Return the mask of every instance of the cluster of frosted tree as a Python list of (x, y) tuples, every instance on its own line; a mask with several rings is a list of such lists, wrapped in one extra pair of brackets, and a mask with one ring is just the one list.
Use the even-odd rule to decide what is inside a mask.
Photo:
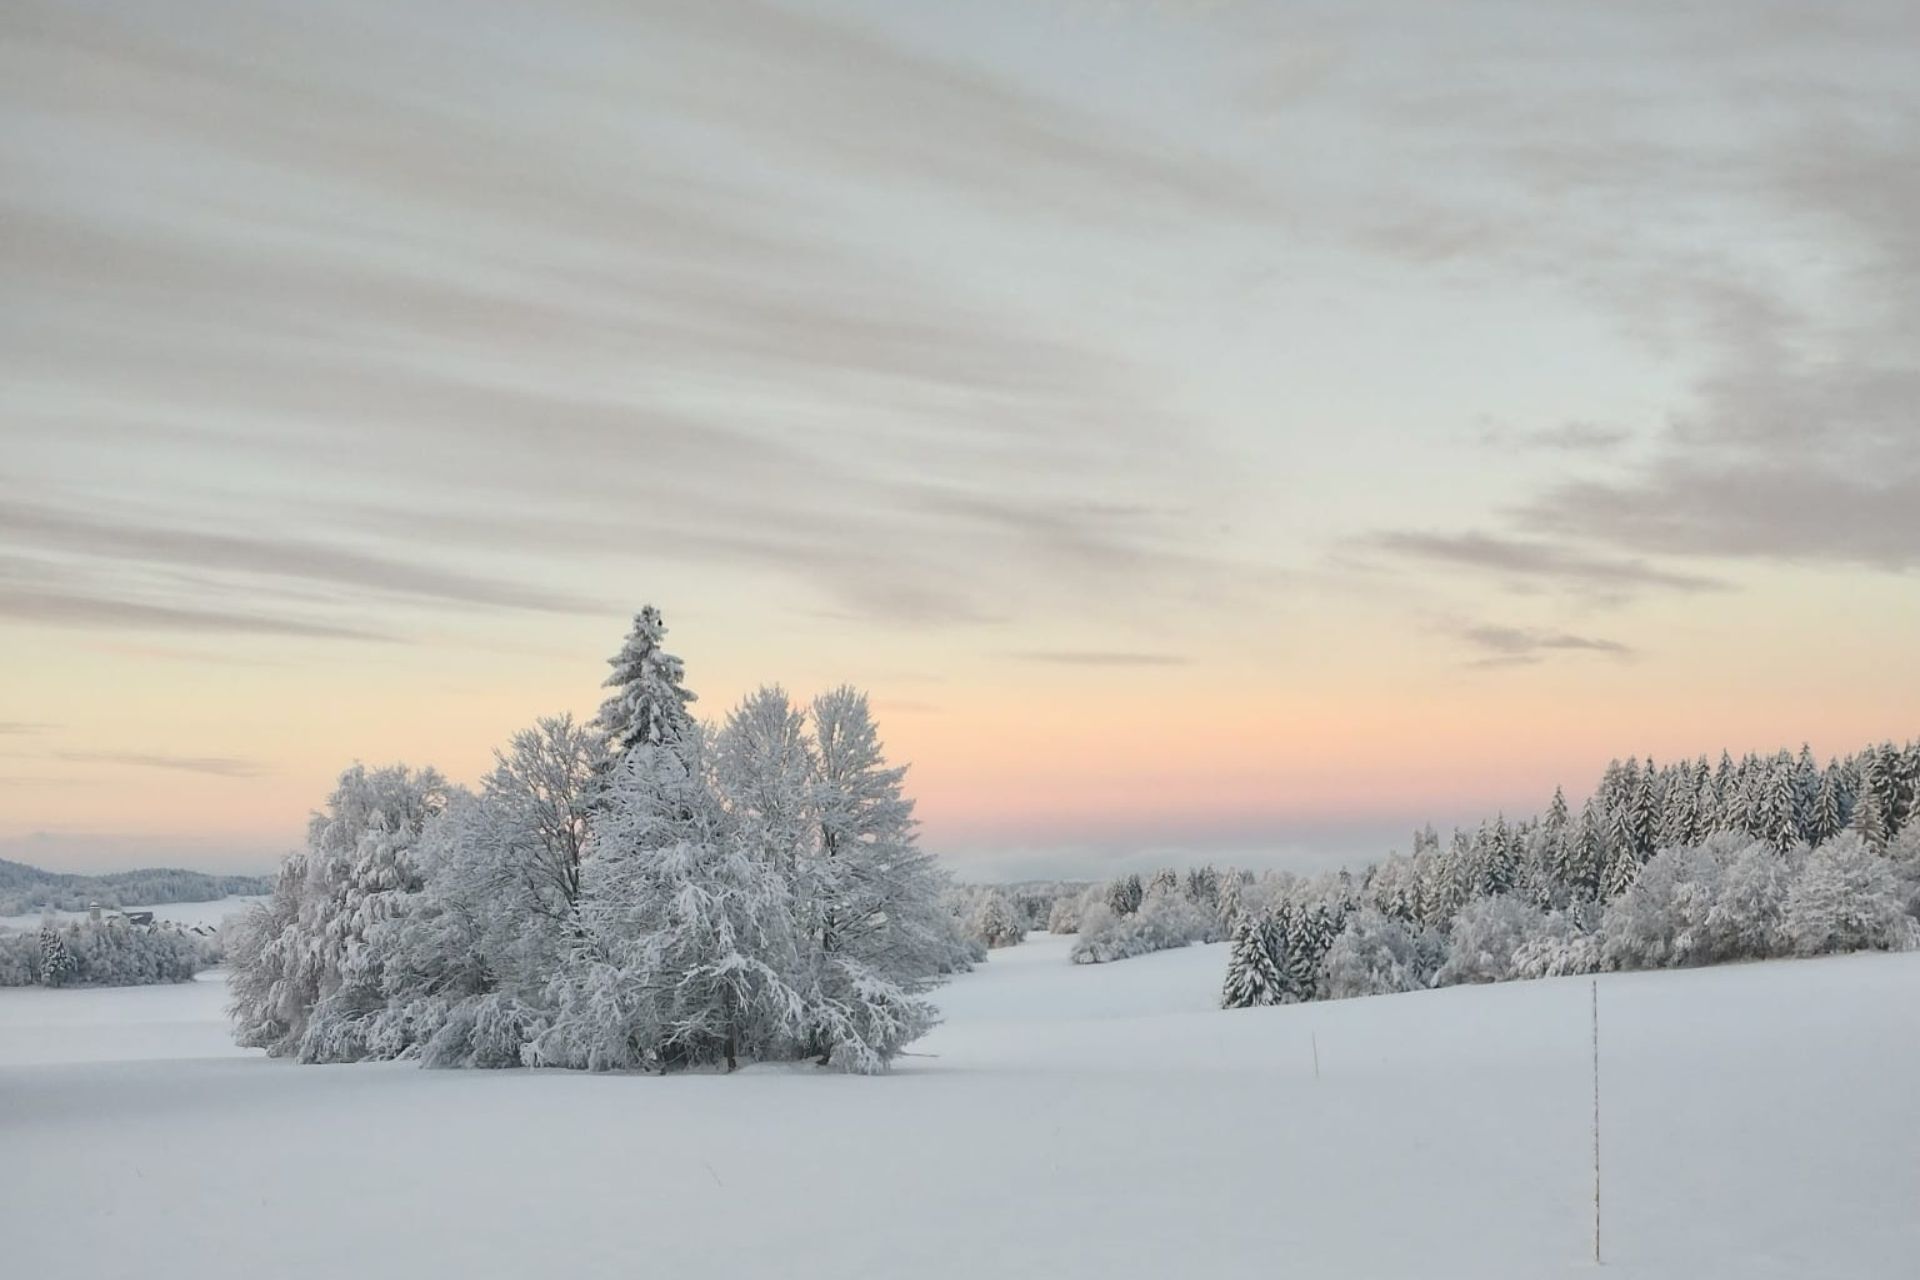
[(1092, 886), (1073, 898), (1063, 897), (1054, 904), (1048, 924), (1052, 932), (1078, 934), (1069, 958), (1078, 963), (1101, 963), (1225, 937), (1238, 879), (1222, 875), (1209, 865), (1191, 869), (1183, 875), (1167, 868), (1144, 879), (1133, 873), (1103, 885)]
[(976, 959), (984, 958), (986, 951), (1015, 945), (1022, 941), (1031, 924), (1031, 914), (1013, 890), (1005, 885), (953, 885), (945, 895), (944, 902), (958, 932), (972, 947)]
[(215, 940), (172, 925), (135, 925), (123, 918), (73, 921), (61, 924), (48, 917), (37, 930), (0, 931), (0, 986), (126, 986), (187, 981), (218, 960)]
[(1235, 1007), (1411, 990), (1439, 985), (1872, 949), (1904, 949), (1920, 940), (1920, 745), (1878, 746), (1821, 768), (1809, 752), (1668, 766), (1616, 761), (1576, 816), (1558, 791), (1545, 815), (1513, 825), (1501, 818), (1443, 843), (1430, 827), (1416, 835), (1412, 854), (1393, 856), (1360, 876), (1243, 878), (1229, 913), (1231, 943), (1223, 1003)]
[(662, 648), (664, 624), (648, 607), (612, 664), (611, 695), (592, 724), (548, 718), (516, 736), (476, 791), (452, 787), (431, 770), (351, 768), (311, 825), (307, 847), (287, 860), (270, 899), (232, 940), (234, 1013), (239, 1042), (313, 1063), (411, 1057), (431, 1066), (525, 1066), (659, 1070), (805, 1057), (860, 1072), (876, 1071), (934, 1020), (922, 993), (975, 958), (944, 902), (945, 874), (917, 844), (901, 768), (887, 764), (864, 694), (841, 688), (797, 709), (778, 687), (753, 693), (715, 730), (693, 720), (681, 662)]
[(0, 916), (24, 915), (44, 911), (83, 911), (94, 905), (115, 907), (162, 903), (213, 901), (227, 896), (264, 894), (270, 889), (270, 877), (214, 875), (172, 868), (155, 868), (91, 875), (49, 872), (26, 864), (0, 859)]

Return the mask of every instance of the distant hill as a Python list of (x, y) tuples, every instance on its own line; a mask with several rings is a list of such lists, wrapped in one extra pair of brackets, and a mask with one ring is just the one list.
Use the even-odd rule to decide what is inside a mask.
[(175, 868), (151, 868), (95, 875), (50, 872), (26, 864), (0, 859), (0, 916), (22, 915), (44, 910), (83, 910), (93, 903), (121, 907), (170, 902), (204, 902), (235, 895), (258, 895), (272, 892), (272, 876), (218, 875)]

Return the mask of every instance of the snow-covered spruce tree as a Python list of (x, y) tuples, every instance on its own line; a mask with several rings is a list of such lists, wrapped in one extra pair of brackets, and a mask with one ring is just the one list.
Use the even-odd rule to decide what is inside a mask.
[(1478, 891), (1484, 895), (1504, 894), (1514, 889), (1518, 875), (1518, 861), (1511, 834), (1503, 815), (1490, 827), (1483, 824), (1476, 838), (1475, 849), (1478, 877)]
[(1227, 970), (1221, 1001), (1223, 1008), (1233, 1009), (1269, 1006), (1287, 1002), (1290, 998), (1281, 970), (1279, 933), (1269, 918), (1242, 914), (1235, 924), (1230, 941)]
[(603, 685), (615, 692), (603, 703), (592, 725), (604, 734), (610, 759), (641, 745), (669, 745), (683, 738), (695, 725), (687, 706), (697, 699), (686, 687), (683, 661), (661, 648), (667, 631), (659, 610), (648, 604), (635, 617), (633, 626), (620, 651), (608, 661), (612, 670)]
[(52, 987), (65, 986), (75, 970), (76, 964), (66, 939), (50, 915), (42, 923), (39, 935), (39, 954), (38, 975), (41, 985)]
[(365, 1055), (364, 1022), (385, 1007), (377, 958), (365, 949), (369, 930), (388, 920), (421, 884), (412, 851), (429, 819), (445, 809), (449, 788), (437, 772), (394, 766), (373, 770), (357, 764), (343, 773), (325, 808), (310, 821), (307, 847), (285, 860), (270, 902), (252, 911), (230, 958), (231, 1009), (239, 1043), (307, 1061), (342, 1061)]
[(1630, 888), (1640, 873), (1641, 863), (1628, 845), (1616, 845), (1609, 850), (1601, 879), (1601, 898), (1609, 901), (1618, 898)]
[(1838, 763), (1829, 765), (1820, 778), (1808, 837), (1810, 843), (1816, 846), (1830, 840), (1847, 828), (1849, 817), (1845, 807), (1845, 782)]
[(1111, 881), (1107, 893), (1107, 906), (1116, 915), (1127, 915), (1138, 909), (1144, 897), (1144, 884), (1138, 874), (1130, 874)]
[(604, 810), (595, 822), (593, 854), (586, 863), (579, 912), (584, 935), (547, 992), (552, 1021), (528, 1046), (529, 1064), (593, 1069), (676, 1068), (793, 1056), (809, 1030), (809, 1011), (788, 881), (781, 868), (748, 846), (708, 779), (703, 736), (695, 729), (670, 745), (640, 744), (627, 751), (608, 779)]

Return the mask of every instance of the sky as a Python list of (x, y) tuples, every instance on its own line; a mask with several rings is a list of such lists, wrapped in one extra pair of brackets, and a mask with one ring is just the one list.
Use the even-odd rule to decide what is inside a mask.
[(8, 0), (0, 32), (0, 856), (74, 871), (162, 863), (262, 871), (293, 845), (343, 765), (403, 760), (472, 783), (512, 731), (559, 710), (587, 716), (633, 612), (658, 604), (708, 717), (769, 681), (800, 697), (846, 682), (868, 689), (934, 848), (964, 876), (1085, 875), (1197, 858), (1310, 868), (1403, 848), (1410, 828), (1540, 809), (1556, 784), (1583, 795), (1609, 759), (1798, 747), (1829, 755), (1920, 730), (1920, 6), (1891, 3), (1050, 3), (594, 3)]

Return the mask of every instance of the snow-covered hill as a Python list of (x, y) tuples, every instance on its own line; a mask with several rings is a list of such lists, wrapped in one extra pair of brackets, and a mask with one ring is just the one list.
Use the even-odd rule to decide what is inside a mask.
[[(1213, 1010), (1223, 949), (1209, 946), (1090, 968), (1066, 963), (1066, 940), (1037, 935), (941, 993), (948, 1020), (887, 1078), (861, 1079), (790, 1067), (659, 1078), (516, 1072), (427, 1073), (399, 1063), (306, 1068), (235, 1051), (224, 1037), (219, 981), (114, 991), (0, 990), (0, 1212), (8, 1264), (22, 1275), (273, 1277), (602, 1275), (1068, 1277), (1540, 1277), (1591, 1272), (1591, 1104), (1587, 981), (1521, 983), (1236, 1013)], [(1920, 1249), (1920, 1089), (1920, 956), (1908, 953), (1601, 978), (1606, 1272), (1629, 1277), (1883, 1277), (1908, 1274)]]

